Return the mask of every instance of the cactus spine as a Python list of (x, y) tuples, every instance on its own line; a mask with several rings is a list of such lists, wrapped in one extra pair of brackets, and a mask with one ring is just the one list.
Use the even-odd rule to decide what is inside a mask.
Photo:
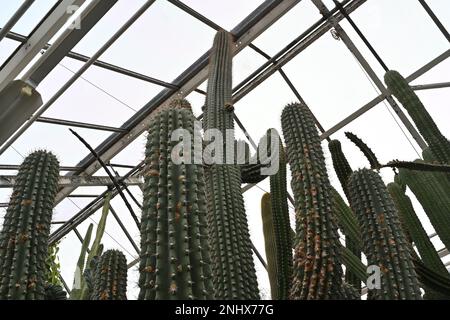
[(392, 200), (389, 195), (387, 189), (379, 175), (371, 170), (364, 169), (356, 172), (350, 178), (349, 188), (351, 205), (356, 215), (361, 228), (361, 232), (363, 240), (363, 248), (368, 260), (368, 265), (375, 265), (379, 267), (381, 272), (381, 289), (369, 290), (369, 299), (421, 299), (421, 294), (410, 251)]
[(126, 259), (123, 253), (117, 250), (107, 250), (100, 258), (95, 270), (94, 283), (92, 295), (92, 300), (127, 300), (126, 294), (127, 288), (127, 266)]
[[(209, 250), (207, 239), (205, 188), (203, 168), (201, 164), (193, 164), (183, 157), (189, 153), (197, 159), (199, 155), (194, 141), (186, 141), (195, 137), (201, 137), (195, 125), (195, 118), (190, 110), (180, 108), (176, 109), (170, 108), (156, 115), (151, 121), (146, 150), (146, 160), (144, 197), (141, 232), (141, 249), (140, 276), (139, 283), (140, 289), (139, 300), (153, 300), (208, 299), (212, 298), (213, 291), (211, 281)], [(176, 149), (179, 142), (170, 140), (174, 130), (183, 128), (189, 135), (183, 138), (183, 153)]]
[[(243, 196), (241, 192), (241, 175), (239, 166), (230, 164), (213, 164), (207, 171), (206, 178), (208, 195), (208, 223), (215, 293), (216, 299), (259, 299), (258, 287), (252, 252), (250, 236), (245, 212)], [(215, 38), (211, 56), (204, 123), (204, 129), (217, 129), (225, 136), (226, 131), (234, 135), (232, 131), (234, 125), (233, 121), (232, 90), (232, 43), (230, 34), (223, 30), (218, 32)], [(225, 144), (224, 150), (228, 149)]]
[(436, 232), (446, 247), (450, 249), (450, 218), (449, 214), (450, 210), (450, 198), (448, 192), (450, 189), (450, 184), (442, 174), (430, 172), (422, 172), (404, 169), (399, 169), (399, 176), (402, 181), (407, 184), (421, 204)]
[(291, 299), (343, 299), (347, 296), (342, 284), (342, 270), (340, 262), (339, 236), (337, 230), (337, 224), (333, 215), (332, 206), (331, 186), (326, 171), (325, 161), (318, 133), (309, 109), (305, 105), (297, 104), (290, 104), (282, 111), (282, 126), (286, 144), (287, 156), (292, 173), (292, 189), (294, 193), (296, 214), (296, 237), (294, 263), (293, 280), (290, 295)]
[(400, 102), (408, 112), (416, 125), (420, 133), (428, 144), (432, 152), (436, 157), (438, 161), (445, 164), (450, 162), (450, 143), (443, 134), (442, 134), (423, 104), (402, 75), (396, 71), (388, 71), (385, 76), (385, 81), (389, 89), (392, 93)]
[(20, 166), (16, 182), (4, 220), (3, 227), (0, 236), (0, 300), (41, 300), (45, 298), (46, 266), (46, 261), (48, 253), (48, 239), (55, 196), (58, 188), (59, 164), (55, 156), (49, 152), (38, 151), (29, 155)]

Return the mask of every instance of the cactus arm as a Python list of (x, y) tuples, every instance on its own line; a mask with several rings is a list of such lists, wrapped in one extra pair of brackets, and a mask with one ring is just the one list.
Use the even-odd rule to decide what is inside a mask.
[(351, 250), (344, 246), (342, 246), (341, 249), (341, 255), (343, 264), (355, 275), (360, 282), (366, 283), (367, 279), (367, 266), (364, 265), (361, 261)]
[(347, 237), (356, 244), (361, 244), (361, 232), (355, 215), (350, 207), (346, 204), (344, 200), (338, 192), (333, 188), (331, 188), (331, 192), (333, 197), (333, 206), (335, 214), (338, 220), (339, 225), (341, 230), (344, 234)]
[(357, 136), (354, 134), (350, 132), (346, 132), (345, 134), (347, 138), (351, 141), (358, 147), (368, 160), (370, 164), (372, 169), (377, 169), (381, 166), (376, 156), (372, 150)]
[(381, 272), (381, 289), (369, 290), (369, 299), (421, 299), (419, 284), (406, 238), (401, 227), (398, 215), (395, 209), (394, 204), (388, 193), (387, 189), (379, 175), (371, 170), (363, 169), (352, 174), (349, 185), (350, 201), (361, 227), (361, 233), (363, 240), (363, 250), (367, 256), (368, 265), (374, 265), (379, 267)]
[(394, 168), (398, 168), (419, 171), (439, 172), (446, 173), (450, 173), (450, 165), (433, 164), (421, 162), (415, 162), (399, 161), (395, 160), (390, 162), (385, 165), (380, 166), (380, 168), (388, 168), (386, 167)]

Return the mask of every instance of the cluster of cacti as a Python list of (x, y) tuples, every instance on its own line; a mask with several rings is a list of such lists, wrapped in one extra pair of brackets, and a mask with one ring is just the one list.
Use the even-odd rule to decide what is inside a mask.
[(55, 156), (49, 152), (37, 151), (27, 156), (19, 169), (17, 176), (17, 181), (14, 186), (9, 205), (5, 216), (2, 230), (0, 234), (0, 300), (10, 299), (15, 300), (41, 300), (45, 299), (46, 269), (46, 260), (48, 256), (48, 239), (55, 197), (58, 188), (59, 164)]
[[(285, 144), (273, 128), (260, 141), (255, 154), (251, 159), (248, 144), (235, 140), (232, 88), (232, 69), (233, 41), (230, 33), (220, 30), (216, 35), (210, 58), (209, 75), (203, 119), (203, 138), (188, 100), (176, 99), (156, 112), (150, 121), (145, 156), (142, 215), (140, 223), (139, 300), (260, 299), (259, 292), (249, 231), (242, 190), (242, 183), (257, 184), (269, 176), (262, 173), (276, 161), (278, 170), (270, 176), (270, 193), (265, 193), (260, 201), (268, 273), (272, 298), (278, 300), (361, 299), (361, 284), (366, 283), (369, 299), (448, 299), (450, 295), (450, 275), (424, 228), (406, 192), (412, 191), (422, 206), (436, 232), (446, 247), (450, 249), (450, 142), (443, 136), (419, 99), (407, 82), (398, 72), (389, 71), (384, 78), (391, 93), (403, 104), (429, 146), (423, 151), (424, 161), (393, 161), (381, 166), (374, 152), (352, 132), (345, 135), (367, 156), (371, 168), (353, 171), (338, 140), (331, 140), (328, 145), (337, 176), (350, 206), (330, 183), (315, 118), (303, 102), (286, 105), (282, 113), (281, 122)], [(55, 196), (58, 190), (59, 164), (55, 156), (45, 151), (37, 151), (28, 156), (20, 167), (0, 236), (0, 299), (66, 300), (68, 295), (63, 289), (55, 247), (47, 247)], [(92, 246), (93, 224), (89, 226), (82, 242), (70, 296), (71, 300), (127, 300), (127, 259), (119, 250), (103, 251), (102, 237), (105, 231), (112, 190), (105, 195), (103, 210)], [(295, 231), (290, 227), (287, 179), (287, 163), (292, 173), (291, 185), (295, 204)], [(389, 167), (399, 171), (393, 183), (385, 185), (378, 171)], [(211, 151), (217, 133), (222, 134), (223, 142)], [(378, 278), (380, 286), (373, 287), (371, 271)], [(211, 163), (203, 158), (209, 151), (213, 159), (221, 161)], [(229, 163), (229, 152), (234, 153), (234, 161)], [(345, 246), (341, 243), (340, 235), (345, 236)]]
[(409, 187), (419, 201), (427, 215), (436, 232), (446, 247), (450, 249), (450, 197), (449, 193), (450, 187), (450, 182), (443, 176), (437, 173), (417, 171), (404, 169), (399, 169), (399, 178)]
[[(228, 164), (213, 164), (206, 171), (206, 175), (208, 206), (208, 224), (215, 294), (216, 299), (259, 299), (259, 292), (252, 252), (252, 248), (241, 188), (241, 173), (238, 165)], [(217, 129), (226, 137), (226, 131), (234, 128), (232, 96), (232, 42), (231, 35), (224, 30), (218, 32), (214, 40), (214, 44), (211, 54), (205, 113), (203, 123), (205, 131), (209, 129)], [(223, 150), (228, 150), (227, 146), (224, 142)], [(234, 136), (232, 130), (230, 135)]]
[(294, 193), (296, 214), (296, 231), (294, 265), (294, 272), (290, 295), (291, 299), (345, 299), (348, 295), (343, 288), (339, 238), (336, 219), (333, 215), (331, 188), (327, 174), (323, 152), (320, 143), (319, 135), (312, 116), (308, 108), (301, 104), (290, 104), (282, 111), (282, 127), (286, 145), (287, 157), (292, 173), (292, 180), (291, 185)]
[(127, 266), (126, 259), (123, 253), (117, 250), (107, 250), (100, 258), (96, 266), (91, 300), (127, 300), (126, 292), (127, 284)]
[(195, 118), (190, 110), (186, 109), (169, 108), (156, 115), (151, 121), (146, 150), (146, 167), (144, 171), (145, 182), (141, 232), (141, 255), (139, 284), (140, 288), (139, 299), (150, 300), (159, 299), (209, 299), (213, 297), (213, 292), (207, 229), (207, 215), (206, 195), (203, 166), (199, 164), (192, 164), (181, 157), (186, 156), (185, 152), (191, 152), (195, 158), (198, 152), (194, 147), (194, 142), (182, 141), (186, 149), (180, 155), (179, 164), (175, 164), (172, 154), (179, 142), (171, 140), (171, 133), (175, 130), (181, 128), (186, 130), (190, 133), (190, 137), (194, 137)]
[(407, 111), (413, 120), (422, 136), (429, 146), (431, 152), (435, 155), (437, 160), (442, 163), (450, 163), (450, 143), (444, 135), (442, 134), (432, 118), (419, 98), (403, 76), (396, 71), (388, 71), (385, 76), (385, 81), (390, 91), (400, 102)]
[(368, 264), (379, 268), (381, 277), (381, 287), (369, 290), (369, 299), (421, 299), (421, 293), (411, 254), (392, 200), (380, 176), (376, 173), (366, 169), (354, 172), (351, 177), (349, 182), (350, 202), (360, 224), (363, 241), (363, 250), (367, 256)]

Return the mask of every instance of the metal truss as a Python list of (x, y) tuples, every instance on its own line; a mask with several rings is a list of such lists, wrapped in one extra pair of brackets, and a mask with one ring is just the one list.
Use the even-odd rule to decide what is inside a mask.
[[(84, 63), (80, 70), (24, 124), (17, 124), (22, 127), (0, 148), (0, 154), (7, 150), (21, 134), (36, 122), (106, 131), (113, 133), (95, 149), (106, 164), (147, 130), (148, 124), (156, 111), (166, 108), (172, 99), (184, 97), (193, 92), (206, 94), (197, 87), (207, 79), (209, 51), (203, 55), (171, 83), (164, 81), (102, 61), (98, 58), (155, 2), (148, 1), (91, 57), (71, 51), (83, 37), (118, 1), (92, 1), (80, 15), (87, 27), (81, 34), (68, 28), (52, 46), (47, 42), (63, 25), (67, 18), (67, 12), (62, 10), (71, 4), (81, 5), (85, 0), (66, 0), (58, 2), (29, 37), (11, 32), (11, 28), (33, 3), (26, 0), (0, 32), (0, 41), (5, 37), (22, 43), (0, 70), (0, 91), (24, 69), (41, 49), (46, 51), (35, 64), (29, 69), (24, 78), (30, 85), (37, 85), (65, 56)], [(278, 71), (300, 103), (303, 99), (282, 68), (286, 64), (324, 35), (333, 30), (362, 67), (378, 90), (380, 94), (329, 129), (323, 128), (317, 118), (316, 123), (321, 133), (321, 139), (326, 139), (368, 111), (385, 101), (389, 104), (421, 149), (425, 148), (426, 144), (369, 63), (341, 25), (341, 21), (347, 21), (385, 71), (389, 68), (351, 18), (351, 14), (368, 0), (333, 0), (336, 6), (330, 10), (319, 0), (308, 0), (316, 5), (322, 17), (275, 55), (270, 56), (251, 42), (302, 0), (266, 0), (230, 32), (234, 37), (234, 56), (247, 46), (268, 60), (233, 89), (233, 103), (237, 102)], [(119, 128), (95, 124), (43, 117), (44, 113), (92, 65), (160, 86), (164, 89)], [(99, 195), (76, 195), (72, 193), (80, 186), (108, 186), (114, 198), (119, 191), (111, 187), (111, 180), (107, 177), (92, 177), (101, 167), (93, 156), (89, 155), (73, 167), (60, 167), (68, 175), (60, 177), (60, 189), (57, 195), (57, 204), (67, 197), (92, 197), (92, 201), (67, 221), (52, 222), (60, 226), (50, 235), (50, 243), (55, 243), (73, 231), (83, 241), (76, 228), (103, 206), (107, 190)], [(141, 172), (144, 166), (143, 161), (135, 166), (115, 164), (111, 167), (129, 169), (128, 173), (119, 178), (121, 189), (125, 190), (137, 205), (141, 206), (126, 186), (142, 186)], [(173, 5), (215, 30), (222, 29), (219, 25), (194, 10), (179, 0), (167, 0)], [(450, 48), (406, 78), (410, 83), (423, 75), (450, 56)], [(424, 0), (418, 0), (444, 37), (450, 42), (450, 35), (443, 25)], [(414, 85), (413, 89), (418, 91), (450, 87), (450, 81), (441, 83)], [(140, 250), (112, 207), (111, 212), (138, 254)], [(0, 176), (0, 188), (9, 188), (14, 182), (15, 176)], [(235, 116), (236, 122), (252, 145), (257, 146), (240, 120)], [(17, 165), (0, 165), (0, 170), (18, 170)], [(439, 252), (442, 258), (450, 253), (447, 249)], [(243, 186), (243, 192), (250, 190), (254, 185)], [(263, 265), (265, 260), (254, 250)], [(129, 267), (137, 264), (137, 260), (130, 263)]]

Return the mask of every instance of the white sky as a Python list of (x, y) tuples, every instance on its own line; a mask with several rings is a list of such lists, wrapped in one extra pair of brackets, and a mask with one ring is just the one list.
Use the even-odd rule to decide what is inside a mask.
[[(211, 47), (215, 31), (164, 0), (158, 0), (100, 59), (168, 82), (175, 78)], [(341, 41), (336, 41), (327, 33), (283, 68), (295, 86), (324, 127), (328, 129), (378, 95), (358, 63)], [(407, 76), (449, 48), (449, 44), (416, 0), (369, 0), (351, 16), (389, 67)], [(119, 127), (155, 95), (161, 91), (160, 87), (95, 67), (91, 67), (43, 116)], [(331, 137), (341, 140), (345, 152), (354, 169), (368, 165), (365, 159), (344, 136), (344, 131), (352, 131), (361, 137), (375, 152), (383, 163), (393, 159), (414, 160), (418, 156), (384, 104), (380, 104)], [(282, 109), (287, 103), (295, 101), (295, 97), (279, 74), (275, 74), (236, 104), (236, 113), (256, 142), (270, 126), (281, 131), (280, 117)], [(63, 166), (74, 166), (89, 153), (69, 132), (66, 127), (36, 123), (24, 134), (0, 158), (0, 164), (20, 164), (22, 156), (38, 148), (44, 148), (54, 151)], [(320, 14), (310, 0), (303, 0), (253, 43), (271, 55), (275, 54), (320, 18)], [(113, 8), (73, 50), (90, 56), (143, 4), (145, 0), (120, 0)], [(236, 0), (209, 1), (205, 0), (183, 0), (190, 6), (227, 30), (231, 30), (263, 1), (251, 0), (242, 1)], [(443, 133), (450, 138), (450, 88), (424, 91), (418, 93)], [(255, 187), (245, 195), (251, 238), (264, 257), (264, 245), (260, 215), (260, 201), (263, 191)], [(83, 64), (69, 59), (65, 59), (39, 86), (38, 90), (46, 102), (73, 74), (65, 68), (75, 71)], [(60, 246), (63, 278), (71, 285), (80, 247), (78, 239), (72, 233), (65, 237)], [(250, 49), (245, 49), (234, 59), (234, 84), (238, 83), (262, 64), (266, 60)], [(27, 35), (56, 1), (37, 0), (12, 31)], [(105, 247), (123, 249), (130, 263), (137, 255), (110, 214), (104, 241)], [(145, 136), (141, 136), (111, 162), (135, 165), (143, 159)], [(54, 219), (59, 221), (68, 219), (90, 201), (82, 199), (63, 200), (55, 209)], [(450, 81), (450, 58), (413, 83), (422, 84)], [(428, 4), (450, 31), (450, 2), (446, 0), (427, 0)], [(139, 245), (139, 233), (121, 199), (117, 197), (112, 204)], [(344, 28), (369, 61), (381, 79), (384, 72), (347, 23), (341, 22)], [(0, 27), (5, 23), (22, 2), (15, 0), (1, 0)], [(108, 137), (109, 133), (76, 128), (94, 147)], [(0, 44), (0, 65), (14, 51), (18, 43), (5, 38)], [(266, 273), (259, 262), (255, 260), (261, 289), (266, 295), (270, 292)], [(135, 268), (129, 274), (129, 299), (137, 296), (137, 273)], [(188, 97), (197, 115), (204, 102), (204, 96), (193, 93)], [(333, 171), (326, 144), (324, 144), (332, 184), (340, 190), (340, 185)], [(428, 232), (434, 231), (417, 202), (416, 207)], [(104, 188), (79, 188), (76, 193), (100, 194)], [(0, 202), (8, 202), (11, 190), (0, 190)], [(392, 171), (386, 169), (381, 173), (388, 184), (392, 179)], [(83, 235), (91, 219), (77, 228)], [(140, 189), (132, 187), (132, 192), (142, 199)], [(93, 86), (87, 80), (108, 92), (114, 99)], [(268, 180), (260, 184), (261, 189), (269, 190)], [(443, 244), (435, 238), (439, 250)], [(91, 218), (98, 222), (98, 213)], [(237, 137), (245, 138), (238, 130)], [(324, 1), (331, 8), (332, 1)]]

